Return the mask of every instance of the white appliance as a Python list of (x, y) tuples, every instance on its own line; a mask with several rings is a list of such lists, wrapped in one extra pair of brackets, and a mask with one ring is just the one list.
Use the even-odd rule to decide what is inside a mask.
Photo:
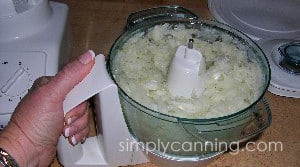
[[(112, 80), (106, 67), (105, 57), (102, 55), (95, 56), (95, 64), (87, 77), (72, 89), (67, 96), (63, 104), (64, 111), (66, 113), (79, 104), (91, 97), (94, 96), (95, 108), (95, 114), (97, 134), (96, 136), (87, 138), (86, 141), (75, 146), (71, 146), (68, 141), (68, 140), (61, 136), (58, 142), (58, 147), (57, 149), (59, 162), (64, 166), (69, 167), (83, 167), (87, 166), (92, 167), (111, 167), (133, 165), (148, 162), (149, 160), (161, 166), (165, 166), (182, 167), (186, 166), (197, 167), (206, 165), (224, 153), (222, 152), (213, 152), (209, 154), (189, 156), (170, 156), (155, 150), (145, 150), (149, 147), (143, 148), (142, 144), (136, 141), (129, 131), (122, 110), (117, 85)], [(91, 50), (90, 53), (96, 55)]]
[[(70, 34), (67, 23), (68, 17), (68, 7), (64, 4), (56, 2), (48, 2), (48, 0), (1, 0), (0, 3), (0, 104), (1, 108), (0, 115), (0, 129), (3, 129), (7, 124), (15, 108), (31, 87), (35, 79), (41, 76), (54, 76), (59, 70), (69, 59), (71, 48)], [(59, 143), (58, 150), (61, 163), (65, 166), (113, 166), (134, 164), (148, 161), (141, 152), (118, 152), (118, 143), (121, 139), (126, 142), (131, 139), (121, 111), (118, 110), (119, 105), (112, 104), (109, 97), (116, 99), (118, 98), (110, 96), (110, 91), (117, 91), (115, 87), (108, 80), (97, 86), (104, 86), (107, 91), (101, 94), (107, 97), (105, 102), (100, 102), (98, 98), (100, 94), (95, 99), (97, 104), (110, 109), (115, 112), (100, 116), (107, 119), (97, 122), (98, 131), (101, 127), (104, 134), (87, 140), (83, 147), (80, 145), (73, 147), (68, 143), (63, 146)], [(71, 99), (71, 104), (77, 105), (78, 100), (84, 99), (85, 95), (77, 96), (75, 93), (75, 99)], [(94, 95), (95, 90), (89, 89), (93, 93), (85, 91), (89, 95)], [(72, 153), (68, 152), (70, 147)], [(100, 106), (95, 107), (100, 110)], [(64, 139), (59, 141), (67, 141)], [(101, 120), (101, 118), (96, 119)]]
[(70, 55), (70, 45), (67, 27), (68, 8), (65, 4), (54, 2), (49, 2), (46, 0), (1, 0), (0, 3), (0, 104), (1, 108), (0, 113), (0, 129), (6, 126), (16, 106), (28, 91), (32, 85), (35, 79), (41, 76), (48, 75), (48, 76), (56, 74), (63, 63), (64, 64), (68, 59), (68, 55)]
[(62, 136), (60, 137), (57, 148), (59, 161), (66, 167), (83, 167), (87, 166), (100, 167), (108, 167), (132, 165), (147, 162), (148, 161), (140, 150), (137, 150), (137, 146), (132, 149), (127, 149), (121, 150), (120, 144), (124, 143), (125, 145), (130, 144), (138, 144), (129, 133), (121, 108), (118, 95), (118, 89), (109, 76), (106, 69), (105, 57), (99, 54), (96, 58), (96, 62), (91, 72), (84, 80), (74, 87), (72, 91), (67, 96), (63, 104), (65, 113), (90, 97), (94, 96), (97, 134), (96, 136), (87, 138), (85, 143), (74, 146), (70, 145), (67, 140)]
[[(52, 75), (56, 74), (62, 64), (68, 59), (64, 56), (69, 44), (66, 31), (67, 9), (65, 5), (45, 0), (12, 0), (10, 1), (1, 1), (0, 6), (6, 9), (0, 11), (0, 63), (1, 67), (0, 72), (0, 90), (0, 105), (5, 107), (8, 110), (1, 110), (1, 124), (4, 128), (19, 100), (25, 95), (35, 79), (44, 75)], [(96, 57), (96, 63), (88, 77), (86, 78), (69, 93), (64, 103), (64, 111), (68, 111), (85, 100), (94, 95), (95, 106), (96, 120), (97, 136), (88, 138), (85, 143), (74, 146), (71, 146), (64, 137), (60, 137), (58, 145), (58, 157), (60, 162), (67, 167), (82, 167), (87, 166), (108, 167), (132, 165), (147, 162), (152, 160), (163, 166), (194, 166), (205, 165), (219, 156), (222, 152), (205, 157), (193, 157), (185, 159), (184, 163), (178, 161), (184, 160), (180, 157), (170, 157), (148, 152), (147, 158), (139, 147), (135, 147), (138, 143), (133, 138), (128, 131), (121, 108), (118, 96), (118, 89), (106, 72), (104, 56), (100, 55)], [(120, 150), (122, 142), (124, 147), (129, 145), (129, 149)]]
[[(271, 69), (271, 79), (268, 91), (277, 95), (289, 97), (300, 98), (300, 75), (293, 72), (285, 62), (286, 60), (290, 61), (291, 67), (299, 71), (300, 69), (300, 21), (299, 17), (300, 13), (300, 1), (296, 0), (250, 0), (246, 1), (232, 0), (208, 0), (208, 6), (210, 11), (215, 19), (220, 22), (227, 24), (245, 33), (255, 41), (262, 49), (265, 53), (269, 61)], [(286, 50), (286, 48), (292, 48), (295, 56), (282, 53), (279, 48), (282, 50)]]
[[(149, 160), (161, 166), (165, 166), (182, 167), (186, 166), (197, 167), (206, 165), (221, 155), (224, 152), (214, 152), (210, 154), (190, 156), (169, 156), (154, 150), (144, 150), (143, 145), (136, 141), (129, 131), (121, 107), (117, 85), (112, 80), (106, 67), (105, 57), (102, 54), (95, 57), (95, 64), (88, 76), (71, 90), (64, 101), (63, 106), (65, 113), (69, 111), (76, 106), (94, 95), (95, 109), (95, 113), (97, 136), (87, 138), (86, 141), (75, 146), (71, 146), (63, 136), (60, 137), (57, 150), (60, 163), (64, 166), (69, 167), (83, 167), (87, 166), (92, 167), (111, 167), (133, 165), (148, 162)], [(91, 55), (96, 53), (90, 51)]]
[(67, 140), (62, 136), (60, 137), (57, 148), (59, 161), (66, 167), (112, 167), (132, 165), (149, 162), (149, 160), (164, 167), (172, 166), (175, 167), (182, 167), (186, 166), (195, 167), (204, 166), (219, 157), (224, 152), (213, 153), (202, 157), (196, 156), (192, 156), (184, 158), (165, 155), (164, 156), (151, 150), (144, 150), (129, 132), (123, 115), (119, 98), (117, 85), (113, 82), (108, 73), (106, 67), (105, 55), (98, 55), (96, 58), (95, 64), (88, 76), (71, 90), (64, 101), (63, 106), (65, 113), (84, 101), (93, 96), (94, 96), (97, 134), (96, 136), (87, 138), (84, 143), (80, 143), (75, 146), (70, 145)]

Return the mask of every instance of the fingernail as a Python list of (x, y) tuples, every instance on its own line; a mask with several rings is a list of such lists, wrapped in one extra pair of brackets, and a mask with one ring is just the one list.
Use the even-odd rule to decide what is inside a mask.
[(83, 64), (87, 64), (93, 60), (95, 56), (95, 54), (92, 50), (88, 50), (88, 51), (79, 57), (79, 61)]
[(70, 125), (72, 123), (72, 119), (70, 118), (68, 118), (67, 123), (67, 125)]
[(75, 144), (76, 146), (77, 142), (75, 138), (75, 136), (72, 136), (71, 141), (74, 146)]
[(69, 127), (65, 129), (64, 134), (66, 138), (69, 137), (70, 129)]

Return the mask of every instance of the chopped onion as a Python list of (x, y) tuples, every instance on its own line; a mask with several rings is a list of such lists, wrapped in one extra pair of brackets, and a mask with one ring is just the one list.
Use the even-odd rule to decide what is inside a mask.
[[(247, 55), (247, 48), (241, 42), (227, 34), (208, 28), (204, 28), (200, 31), (196, 29), (189, 29), (180, 24), (175, 26), (167, 24), (163, 24), (154, 27), (148, 30), (147, 33), (140, 33), (136, 34), (127, 41), (118, 52), (113, 63), (113, 69), (114, 76), (120, 87), (130, 96), (138, 102), (151, 109), (174, 116), (198, 119), (214, 118), (229, 115), (244, 109), (256, 100), (263, 87), (263, 79), (262, 70), (258, 62), (254, 58), (250, 59)], [(199, 74), (204, 80), (205, 89), (202, 95), (198, 96), (194, 96), (190, 99), (186, 99), (182, 97), (173, 97), (169, 92), (166, 82), (168, 73), (168, 69), (176, 50), (179, 45), (186, 45), (188, 40), (194, 38), (194, 48), (200, 50), (204, 57), (207, 65), (205, 73)]]

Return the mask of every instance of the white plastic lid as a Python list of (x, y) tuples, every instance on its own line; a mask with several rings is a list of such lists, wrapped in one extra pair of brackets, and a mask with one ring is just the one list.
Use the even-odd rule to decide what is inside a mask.
[(295, 42), (292, 40), (270, 40), (261, 44), (261, 47), (264, 51), (268, 59), (270, 64), (272, 77), (271, 78), (270, 85), (268, 90), (272, 93), (277, 95), (289, 97), (300, 98), (300, 75), (297, 75), (291, 74), (282, 69), (282, 68), (279, 64), (280, 60), (281, 62), (281, 57), (278, 48), (283, 45), (291, 42)]
[(273, 38), (286, 39), (300, 39), (300, 18), (299, 20), (300, 12), (300, 0), (249, 0), (245, 1), (237, 0), (209, 0), (209, 8), (211, 12), (215, 19), (219, 21), (232, 26), (237, 29), (238, 29), (247, 34), (255, 40), (262, 38), (267, 39)]

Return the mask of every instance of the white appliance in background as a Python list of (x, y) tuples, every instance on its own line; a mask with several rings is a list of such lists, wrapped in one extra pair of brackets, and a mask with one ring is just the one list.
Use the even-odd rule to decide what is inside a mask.
[[(41, 76), (52, 76), (56, 74), (61, 66), (68, 61), (71, 49), (70, 43), (71, 43), (67, 25), (68, 15), (68, 8), (65, 4), (43, 0), (0, 0), (0, 104), (1, 108), (0, 113), (0, 129), (3, 129), (7, 124), (15, 108), (31, 87), (35, 79)], [(126, 165), (140, 163), (148, 161), (140, 151), (134, 150), (119, 152), (119, 142), (129, 143), (134, 141), (129, 133), (123, 117), (122, 111), (118, 110), (119, 105), (112, 104), (110, 98), (117, 99), (114, 97), (110, 96), (110, 92), (118, 90), (109, 82), (101, 82), (106, 89), (101, 95), (105, 96), (105, 101), (101, 101), (97, 98), (100, 94), (95, 98), (97, 113), (100, 113), (100, 105), (108, 110), (115, 106), (114, 112), (103, 112), (97, 116), (97, 120), (98, 135), (87, 140), (84, 148), (79, 145), (73, 148), (62, 136), (58, 148), (58, 152), (61, 162), (65, 166), (109, 166)], [(71, 104), (77, 105), (78, 101), (87, 97), (82, 94), (79, 95), (75, 94), (74, 99), (71, 100)], [(77, 151), (78, 155), (74, 156), (68, 151)], [(93, 95), (88, 91), (83, 91), (89, 95)], [(101, 67), (106, 67), (103, 63)], [(89, 89), (93, 93), (94, 89)]]
[(300, 0), (251, 0), (244, 1), (236, 0), (208, 0), (208, 6), (210, 11), (215, 19), (220, 22), (227, 24), (245, 33), (255, 41), (262, 49), (266, 55), (269, 61), (271, 69), (271, 79), (268, 91), (277, 95), (289, 97), (300, 98), (300, 73), (299, 75), (300, 67), (300, 18), (299, 20), (300, 12)]
[(0, 129), (6, 126), (16, 106), (28, 91), (32, 85), (35, 79), (41, 76), (48, 75), (55, 75), (63, 63), (64, 64), (69, 58), (71, 48), (67, 28), (68, 7), (64, 4), (55, 2), (48, 2), (48, 0), (1, 0), (0, 3), (0, 104), (1, 108), (0, 113)]

